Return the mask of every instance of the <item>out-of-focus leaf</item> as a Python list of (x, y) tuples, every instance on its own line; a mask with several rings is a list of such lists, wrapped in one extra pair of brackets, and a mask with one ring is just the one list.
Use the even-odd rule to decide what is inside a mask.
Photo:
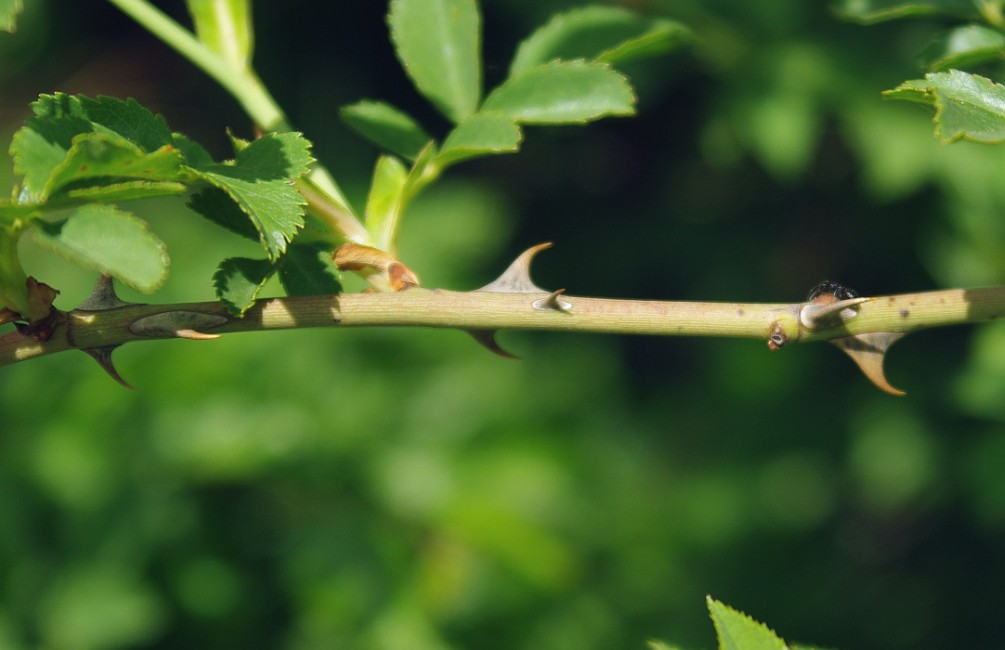
[(16, 30), (16, 19), (18, 14), (22, 11), (23, 7), (22, 0), (0, 0), (0, 29), (12, 33)]
[(912, 80), (884, 93), (887, 98), (908, 100), (935, 106), (935, 134), (946, 144), (962, 139), (983, 143), (1005, 143), (1005, 86), (997, 84), (986, 78), (952, 69), (948, 72), (930, 73), (922, 80)]
[[(234, 164), (215, 164), (203, 166), (193, 170), (197, 175), (226, 194), (250, 220), (257, 232), (257, 237), (272, 260), (277, 260), (304, 222), (304, 200), (291, 183), (294, 179), (306, 173), (312, 159), (309, 152), (310, 143), (298, 133), (270, 133), (253, 142), (238, 154)], [(202, 210), (206, 202), (195, 201), (191, 204), (197, 211), (241, 234), (245, 234), (243, 227), (237, 227), (232, 210), (228, 210), (225, 218), (218, 218), (212, 213)], [(212, 203), (218, 203), (219, 196), (211, 197)]]
[(868, 24), (904, 18), (945, 15), (969, 19), (978, 18), (976, 3), (971, 0), (840, 0), (835, 5), (835, 11), (846, 19)]
[(579, 61), (558, 61), (534, 67), (519, 75), (510, 78), (491, 93), (486, 99), (482, 110), (501, 113), (520, 123), (537, 124), (581, 124), (608, 116), (625, 116), (634, 114), (635, 98), (631, 86), (625, 77), (605, 64)]
[(648, 18), (619, 7), (598, 5), (574, 9), (557, 15), (520, 44), (510, 68), (510, 77), (519, 74), (536, 65), (556, 60), (586, 59), (613, 63), (643, 56), (667, 52), (685, 41), (690, 33), (683, 25), (669, 20)]
[(481, 18), (475, 0), (392, 0), (388, 19), (391, 29), (391, 36), (399, 59), (418, 90), (446, 116), (456, 123), (474, 113), (481, 97)]
[(522, 131), (514, 119), (502, 113), (479, 112), (464, 121), (451, 131), (445, 139), (436, 158), (436, 163), (445, 167), (470, 158), (494, 154), (518, 152), (522, 139)]
[(196, 34), (200, 41), (234, 67), (240, 69), (248, 67), (250, 63), (253, 49), (253, 29), (250, 0), (186, 0), (195, 28)]
[(937, 40), (928, 48), (925, 58), (928, 62), (928, 67), (934, 71), (941, 71), (953, 68), (963, 68), (1005, 58), (1005, 34), (995, 29), (977, 24), (971, 24), (956, 28)]
[(109, 205), (87, 205), (76, 210), (66, 219), (53, 223), (36, 221), (35, 238), (43, 245), (79, 265), (108, 274), (141, 291), (151, 292), (157, 289), (167, 277), (169, 261), (164, 243), (149, 231), (145, 223), (129, 213)]
[(341, 115), (344, 121), (353, 129), (377, 145), (409, 160), (414, 160), (425, 145), (432, 139), (411, 116), (385, 102), (365, 100), (342, 108)]
[(762, 623), (756, 621), (747, 615), (732, 608), (708, 596), (707, 604), (719, 641), (719, 650), (787, 650), (785, 643), (775, 633)]
[(20, 314), (28, 314), (30, 310), (26, 285), (26, 275), (20, 263), (17, 244), (22, 228), (12, 226), (0, 227), (0, 307), (5, 307)]
[(22, 177), (22, 202), (39, 202), (43, 200), (46, 185), (53, 171), (65, 158), (75, 136), (93, 131), (91, 124), (83, 118), (70, 118), (59, 119), (47, 116), (39, 116), (27, 120), (24, 126), (14, 134), (10, 148), (10, 153), (13, 159), (15, 172)]
[(212, 278), (218, 298), (231, 313), (241, 317), (253, 304), (262, 288), (276, 270), (275, 264), (268, 260), (237, 257), (223, 260)]
[(384, 155), (379, 158), (375, 167), (365, 211), (365, 225), (373, 236), (378, 248), (386, 251), (393, 246), (402, 207), (403, 193), (408, 175), (408, 171), (396, 157)]
[(281, 260), (278, 269), (279, 279), (287, 294), (292, 296), (305, 295), (323, 295), (336, 294), (341, 291), (341, 281), (339, 272), (332, 260), (331, 251), (325, 246), (318, 244), (305, 244), (293, 243)]

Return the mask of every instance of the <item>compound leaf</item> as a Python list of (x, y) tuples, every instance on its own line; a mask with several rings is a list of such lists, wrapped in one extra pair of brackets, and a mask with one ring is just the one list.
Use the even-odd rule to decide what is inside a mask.
[(605, 64), (580, 61), (556, 61), (534, 67), (505, 81), (488, 96), (483, 106), (484, 111), (494, 111), (505, 115), (520, 123), (535, 124), (581, 124), (607, 116), (625, 116), (633, 114), (635, 98), (631, 86), (625, 77)]
[(223, 260), (212, 278), (218, 298), (231, 313), (241, 317), (254, 303), (259, 293), (276, 269), (275, 264), (268, 260), (237, 257)]
[(455, 124), (474, 113), (481, 98), (481, 18), (475, 0), (392, 0), (388, 17), (397, 56), (418, 90)]
[(768, 627), (745, 614), (729, 607), (718, 601), (708, 597), (707, 604), (719, 641), (719, 650), (787, 650), (786, 644)]
[(153, 292), (166, 280), (169, 261), (164, 243), (149, 231), (145, 223), (130, 213), (109, 205), (86, 205), (75, 210), (68, 218), (55, 222), (34, 221), (36, 238), (41, 244), (77, 264), (112, 276), (143, 292)]
[(426, 143), (432, 139), (412, 117), (387, 103), (378, 101), (364, 100), (341, 108), (341, 116), (350, 127), (377, 145), (408, 160), (414, 160)]
[(690, 33), (683, 25), (669, 20), (648, 18), (619, 7), (596, 5), (571, 10), (557, 15), (520, 44), (510, 68), (511, 77), (537, 65), (556, 60), (586, 59), (611, 63), (667, 52), (686, 41)]
[(935, 106), (935, 134), (946, 144), (962, 139), (982, 143), (1005, 143), (1005, 87), (983, 77), (955, 70), (947, 72), (928, 73), (923, 80), (912, 80), (884, 93), (887, 98), (908, 100)]

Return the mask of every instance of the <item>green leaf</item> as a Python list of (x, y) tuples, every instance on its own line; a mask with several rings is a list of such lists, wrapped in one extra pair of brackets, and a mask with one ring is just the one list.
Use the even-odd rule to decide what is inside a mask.
[(517, 152), (522, 141), (522, 131), (514, 119), (501, 113), (479, 112), (462, 122), (447, 135), (436, 158), (436, 164), (445, 167), (470, 158), (487, 155)]
[(26, 121), (25, 125), (14, 134), (10, 148), (10, 153), (14, 162), (14, 171), (22, 177), (22, 200), (26, 202), (42, 202), (46, 185), (53, 171), (65, 158), (76, 135), (92, 132), (92, 125), (84, 119), (72, 117), (58, 118), (46, 116), (37, 116)]
[(1005, 143), (1005, 86), (997, 84), (986, 78), (955, 70), (947, 72), (929, 73), (924, 80), (911, 80), (883, 94), (888, 98), (909, 100), (934, 105), (936, 112), (934, 120), (936, 125), (935, 134), (946, 144), (962, 139), (982, 143)]
[(376, 247), (386, 251), (393, 247), (397, 232), (403, 205), (403, 194), (408, 176), (408, 171), (397, 158), (384, 155), (379, 158), (375, 167), (365, 211), (365, 225), (374, 238)]
[(198, 39), (210, 49), (231, 65), (238, 69), (246, 69), (250, 64), (253, 47), (253, 29), (250, 0), (186, 0)]
[(171, 145), (167, 145), (147, 154), (134, 144), (118, 135), (103, 133), (85, 133), (74, 137), (72, 145), (61, 162), (52, 171), (39, 197), (44, 200), (68, 186), (80, 187), (90, 181), (114, 179), (131, 179), (151, 181), (177, 181), (181, 176), (182, 155)]
[(280, 282), (289, 296), (317, 295), (333, 295), (341, 292), (341, 281), (339, 272), (332, 260), (331, 251), (327, 246), (320, 244), (292, 244), (281, 260), (278, 269)]
[(934, 42), (927, 50), (925, 56), (930, 70), (937, 71), (947, 70), (951, 68), (964, 68), (1005, 58), (1005, 34), (997, 30), (978, 24), (971, 24), (956, 28)]
[(414, 160), (426, 143), (432, 139), (413, 118), (396, 108), (384, 102), (366, 100), (341, 108), (341, 115), (344, 121), (357, 132), (379, 146), (408, 160)]
[(786, 644), (771, 630), (763, 624), (756, 621), (750, 617), (708, 596), (707, 603), (719, 642), (719, 650), (787, 650)]
[[(298, 133), (270, 133), (251, 143), (239, 153), (233, 164), (221, 164), (203, 165), (193, 170), (197, 175), (226, 194), (247, 217), (255, 228), (259, 240), (272, 260), (278, 259), (299, 229), (303, 227), (305, 202), (291, 182), (306, 173), (312, 161), (309, 142)], [(208, 217), (244, 235), (244, 228), (237, 225), (231, 208), (224, 218), (218, 219), (205, 209), (205, 204), (195, 200), (193, 208)], [(219, 196), (211, 197), (210, 201), (218, 203)]]
[(124, 100), (106, 96), (100, 96), (95, 99), (78, 95), (77, 99), (83, 109), (85, 117), (100, 127), (121, 136), (140, 147), (144, 151), (151, 152), (173, 143), (172, 134), (163, 117), (153, 113), (131, 98)]
[(259, 293), (276, 269), (275, 264), (267, 260), (237, 257), (223, 260), (212, 278), (218, 298), (233, 315), (242, 316), (254, 303)]
[(568, 123), (581, 124), (608, 116), (625, 116), (633, 114), (635, 98), (631, 87), (626, 78), (606, 64), (577, 61), (558, 61), (537, 66), (507, 80), (488, 96), (483, 106), (485, 112), (495, 111), (508, 116), (517, 122), (532, 124), (559, 124)]
[(100, 202), (113, 203), (141, 199), (181, 194), (187, 190), (186, 185), (180, 182), (164, 181), (138, 181), (117, 182), (105, 185), (97, 185), (86, 187), (66, 189), (60, 193), (60, 202), (65, 199), (71, 202)]
[(0, 29), (12, 33), (16, 31), (16, 18), (23, 8), (22, 0), (0, 0)]
[(584, 59), (612, 63), (667, 52), (686, 41), (691, 33), (683, 25), (669, 20), (646, 18), (619, 7), (596, 5), (571, 10), (557, 15), (520, 44), (510, 68), (510, 76), (518, 75), (537, 65), (557, 60)]
[(975, 7), (976, 3), (971, 0), (840, 0), (835, 5), (835, 11), (845, 19), (868, 24), (904, 18), (946, 15), (966, 19), (977, 19), (979, 15)]
[(164, 243), (149, 231), (145, 223), (129, 213), (108, 205), (87, 205), (76, 210), (67, 218), (54, 223), (35, 221), (35, 235), (39, 243), (81, 266), (114, 276), (126, 284), (144, 292), (153, 292), (166, 280), (169, 261)]
[(0, 307), (6, 307), (20, 314), (26, 314), (30, 312), (26, 283), (27, 278), (19, 259), (17, 243), (21, 233), (21, 227), (11, 226), (0, 227)]
[(399, 60), (419, 91), (455, 124), (474, 113), (481, 97), (481, 18), (475, 0), (392, 0), (388, 18), (391, 34)]

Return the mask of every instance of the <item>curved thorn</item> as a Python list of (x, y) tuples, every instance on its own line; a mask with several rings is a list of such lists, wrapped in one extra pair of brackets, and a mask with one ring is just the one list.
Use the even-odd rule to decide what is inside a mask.
[(175, 331), (175, 336), (191, 340), (211, 340), (219, 338), (222, 335), (216, 334), (208, 334), (192, 329), (180, 329)]
[(101, 367), (117, 382), (124, 387), (130, 390), (136, 389), (123, 379), (114, 366), (111, 356), (113, 351), (120, 346), (116, 345), (112, 346), (93, 348), (81, 348), (81, 350), (96, 360)]
[(499, 345), (495, 338), (497, 330), (464, 330), (475, 339), (474, 340), (494, 354), (509, 359), (519, 360), (521, 357), (508, 352)]
[(519, 255), (497, 279), (476, 291), (504, 293), (547, 293), (546, 291), (535, 285), (530, 276), (530, 266), (537, 253), (552, 246), (552, 242), (545, 242), (529, 248)]
[(832, 340), (831, 342), (846, 353), (858, 366), (866, 376), (879, 388), (890, 394), (901, 396), (907, 393), (892, 386), (886, 378), (883, 365), (886, 352), (890, 346), (905, 335), (904, 333), (880, 332), (872, 332)]

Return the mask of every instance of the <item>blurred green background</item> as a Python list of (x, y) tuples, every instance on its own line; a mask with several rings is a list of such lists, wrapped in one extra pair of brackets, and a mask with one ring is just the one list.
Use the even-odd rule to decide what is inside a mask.
[[(522, 362), (494, 358), (458, 332), (417, 330), (297, 331), (129, 346), (116, 353), (120, 372), (140, 390), (124, 391), (82, 354), (64, 354), (1, 369), (0, 379), (0, 649), (72, 650), (133, 648), (576, 649), (642, 648), (652, 636), (692, 649), (715, 646), (703, 600), (708, 593), (767, 622), (788, 640), (852, 649), (998, 647), (1005, 637), (1001, 589), (1005, 566), (1005, 323), (916, 334), (892, 349), (887, 373), (906, 399), (881, 394), (829, 345), (795, 346), (771, 355), (762, 341), (512, 333), (500, 337)], [(534, 269), (538, 284), (583, 295), (660, 299), (797, 301), (822, 278), (838, 279), (866, 295), (1005, 282), (1005, 148), (937, 144), (924, 109), (881, 100), (880, 91), (921, 75), (917, 54), (941, 28), (934, 20), (863, 27), (840, 22), (824, 4), (797, 0), (633, 0), (632, 8), (685, 21), (699, 37), (693, 48), (627, 68), (640, 90), (640, 117), (579, 128), (529, 129), (522, 154), (463, 165), (423, 196), (405, 219), (401, 254), (429, 286), (464, 290), (484, 285), (527, 245), (555, 241)], [(249, 123), (225, 93), (105, 3), (30, 0), (18, 35), (0, 37), (0, 126), (12, 133), (40, 91), (132, 96), (166, 116), (169, 124), (227, 155), (225, 128), (250, 137)], [(385, 2), (255, 2), (258, 71), (359, 206), (377, 153), (337, 120), (337, 106), (377, 96), (409, 109), (439, 134), (447, 127), (413, 92), (386, 40)], [(255, 250), (172, 202), (135, 206), (171, 247), (172, 278), (160, 294), (130, 299), (162, 302), (212, 299), (211, 274), (220, 258)], [(502, 79), (517, 42), (554, 12), (580, 3), (559, 0), (484, 1), (487, 85)], [(95, 279), (24, 243), (29, 272), (63, 291), (56, 305), (68, 310), (82, 299)], [(181, 1), (158, 4), (182, 17)]]

